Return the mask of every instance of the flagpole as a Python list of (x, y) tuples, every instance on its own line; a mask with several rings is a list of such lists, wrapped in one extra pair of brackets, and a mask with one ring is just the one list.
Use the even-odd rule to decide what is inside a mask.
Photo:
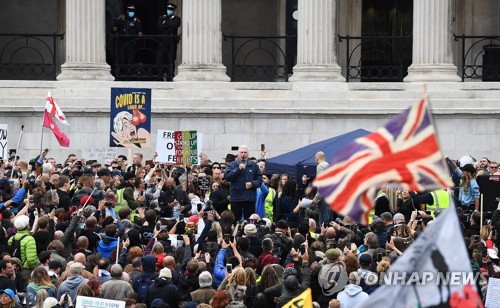
[[(43, 147), (43, 141), (44, 131), (44, 127), (43, 125), (44, 121), (42, 121), (42, 131), (41, 136), (40, 151), (39, 150), (40, 155), (41, 155)], [(45, 116), (45, 110), (44, 112), (44, 118)]]
[(484, 196), (482, 193), (480, 196), (481, 199), (480, 204), (480, 229), (482, 229), (483, 223), (483, 202)]
[(18, 143), (16, 148), (16, 152), (14, 158), (12, 169), (11, 175), (10, 179), (11, 178), (12, 180), (14, 172), (16, 164), (16, 162), (20, 145), (22, 138), (23, 133), (24, 125), (21, 126), (21, 131), (19, 136)]

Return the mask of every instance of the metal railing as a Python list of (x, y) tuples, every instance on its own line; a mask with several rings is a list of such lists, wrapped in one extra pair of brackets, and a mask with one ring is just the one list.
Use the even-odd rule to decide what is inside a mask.
[(59, 69), (57, 62), (57, 39), (64, 40), (64, 34), (57, 34), (0, 34), (0, 79), (5, 80), (55, 80)]
[(346, 42), (346, 57), (347, 61), (346, 68), (346, 81), (357, 79), (363, 81), (375, 81), (398, 82), (402, 81), (407, 74), (407, 69), (411, 62), (411, 52), (408, 64), (403, 57), (401, 52), (407, 43), (411, 51), (412, 36), (343, 36), (339, 35), (339, 42)]
[(110, 64), (112, 68), (112, 73), (117, 80), (156, 81), (170, 81), (173, 79), (175, 70), (175, 62), (177, 51), (177, 46), (181, 36), (175, 35), (144, 35), (140, 36), (136, 35), (122, 35), (110, 34), (108, 37), (108, 44), (111, 44)]
[(294, 62), (294, 58), (290, 56), (288, 58), (285, 51), (288, 44), (296, 44), (296, 36), (236, 36), (224, 35), (224, 41), (230, 41), (231, 47), (231, 64), (230, 71), (231, 81), (288, 81), (289, 74), (291, 75)]
[(467, 79), (480, 79), (483, 81), (500, 81), (500, 36), (480, 36), (454, 35), (456, 41), (461, 41), (461, 59), (460, 74), (463, 83)]

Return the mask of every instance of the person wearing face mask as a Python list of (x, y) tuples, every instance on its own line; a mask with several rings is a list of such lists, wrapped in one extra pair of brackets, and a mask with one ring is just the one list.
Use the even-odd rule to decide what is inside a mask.
[[(127, 9), (126, 14), (123, 14), (113, 20), (113, 33), (120, 35), (135, 35), (142, 36), (143, 34), (140, 20), (136, 16), (136, 11), (134, 6), (128, 6)], [(118, 44), (119, 64), (133, 64), (135, 60), (136, 45), (135, 38), (131, 37), (127, 37), (123, 38), (118, 38)]]
[(166, 7), (166, 15), (160, 15), (158, 22), (158, 34), (163, 36), (161, 37), (157, 53), (156, 62), (157, 65), (162, 65), (162, 72), (165, 73), (167, 81), (172, 81), (173, 79), (177, 49), (177, 45), (180, 40), (178, 33), (178, 29), (181, 24), (181, 19), (175, 15), (176, 5), (169, 3)]

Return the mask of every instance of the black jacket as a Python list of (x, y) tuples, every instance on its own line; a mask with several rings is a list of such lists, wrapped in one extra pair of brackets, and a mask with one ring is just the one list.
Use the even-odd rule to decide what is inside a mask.
[(68, 192), (63, 191), (59, 189), (57, 189), (57, 193), (59, 197), (59, 202), (58, 207), (63, 208), (64, 208), (66, 212), (68, 212), (71, 205), (71, 199)]
[(163, 278), (159, 278), (149, 287), (147, 293), (145, 302), (149, 308), (151, 303), (154, 299), (158, 298), (162, 299), (164, 303), (168, 304), (171, 307), (178, 307), (179, 301), (179, 295), (178, 288), (174, 285), (170, 279)]

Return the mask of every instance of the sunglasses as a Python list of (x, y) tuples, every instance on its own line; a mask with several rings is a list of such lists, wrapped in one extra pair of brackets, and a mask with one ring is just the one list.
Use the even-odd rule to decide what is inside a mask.
[(213, 169), (222, 169), (219, 167), (215, 166), (213, 167), (211, 168)]

